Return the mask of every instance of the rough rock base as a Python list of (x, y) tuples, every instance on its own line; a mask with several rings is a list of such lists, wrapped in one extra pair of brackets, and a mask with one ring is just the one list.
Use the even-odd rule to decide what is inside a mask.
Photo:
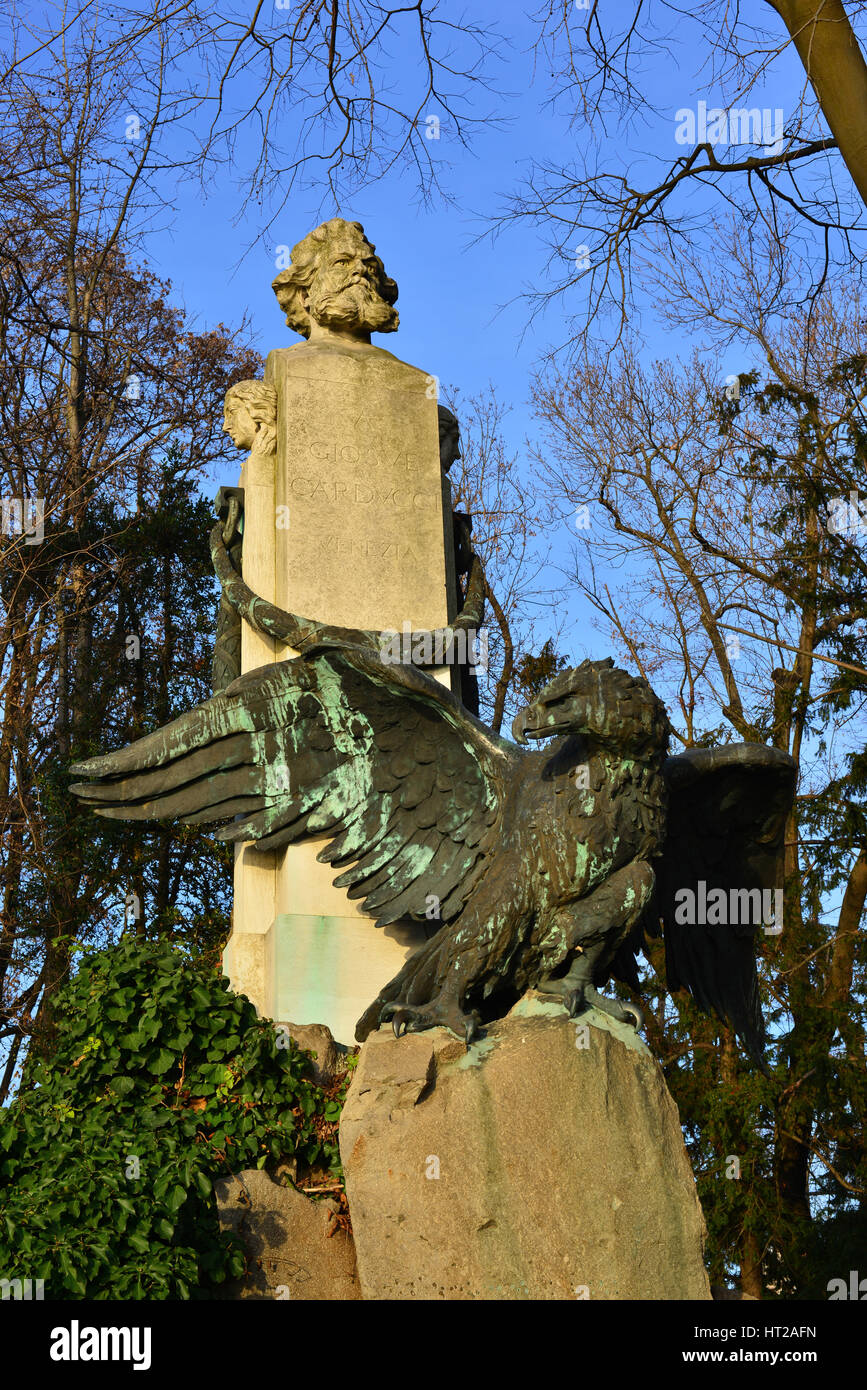
[(221, 1227), (238, 1232), (245, 1246), (250, 1271), (246, 1279), (228, 1283), (221, 1296), (227, 1299), (288, 1299), (298, 1301), (358, 1300), (361, 1296), (356, 1277), (353, 1238), (333, 1225), (338, 1206), (329, 1200), (314, 1202), (293, 1188), (273, 1183), (266, 1173), (252, 1168), (215, 1185)]
[(656, 1061), (633, 1030), (592, 1009), (571, 1021), (561, 1006), (531, 993), (468, 1050), (445, 1028), (397, 1039), (384, 1027), (365, 1042), (342, 1116), (340, 1138), (363, 1299), (541, 1299), (710, 1299), (710, 1290), (702, 1259), (704, 1224), (676, 1110)]

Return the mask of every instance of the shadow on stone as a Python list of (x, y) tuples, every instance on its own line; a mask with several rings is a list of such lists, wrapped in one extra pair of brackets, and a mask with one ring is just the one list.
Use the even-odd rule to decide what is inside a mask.
[(266, 1173), (252, 1168), (215, 1185), (221, 1229), (237, 1232), (245, 1246), (248, 1270), (246, 1278), (228, 1283), (216, 1297), (223, 1299), (285, 1299), (305, 1301), (359, 1300), (353, 1237), (337, 1225), (338, 1205), (329, 1199), (314, 1202), (292, 1187), (276, 1185)]

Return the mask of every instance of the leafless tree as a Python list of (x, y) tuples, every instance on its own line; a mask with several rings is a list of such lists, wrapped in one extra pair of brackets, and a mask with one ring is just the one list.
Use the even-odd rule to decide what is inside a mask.
[[(685, 7), (670, 0), (637, 0), (619, 7), (592, 1), (583, 7), (548, 1), (538, 15), (541, 53), (556, 83), (552, 109), (564, 111), (575, 138), (576, 157), (569, 165), (541, 158), (493, 224), (494, 234), (517, 222), (539, 228), (548, 247), (549, 285), (529, 294), (534, 311), (557, 300), (569, 306), (580, 294), (582, 309), (568, 312), (570, 326), (559, 347), (602, 327), (618, 336), (630, 320), (643, 263), (661, 246), (674, 256), (691, 247), (715, 254), (708, 224), (731, 210), (751, 222), (773, 225), (793, 211), (813, 252), (805, 294), (815, 293), (838, 267), (850, 274), (863, 263), (864, 202), (867, 197), (867, 70), (859, 37), (867, 5), (836, 0), (767, 0), (763, 7), (713, 0)], [(691, 134), (684, 126), (682, 153), (677, 153), (676, 111), (651, 100), (646, 74), (664, 67), (672, 73), (665, 92), (679, 91), (677, 115), (696, 116), (699, 99), (712, 108)], [(768, 135), (756, 91), (780, 92), (779, 70), (790, 52), (796, 53), (805, 72), (801, 88), (784, 101), (776, 95), (767, 115), (775, 126), (777, 107), (783, 114), (782, 128)], [(635, 143), (642, 127), (665, 118), (672, 153), (639, 151)], [(690, 79), (680, 63), (694, 61), (696, 52), (706, 58), (696, 79)]]
[[(301, 186), (320, 190), (322, 205), (332, 213), (354, 193), (398, 170), (411, 170), (422, 201), (443, 190), (442, 175), (449, 163), (442, 151), (464, 147), (478, 127), (502, 122), (495, 108), (491, 76), (502, 41), (492, 28), (464, 15), (451, 17), (441, 0), (420, 0), (408, 6), (361, 0), (220, 0), (214, 5), (197, 0), (122, 0), (106, 12), (92, 0), (79, 0), (46, 18), (10, 21), (6, 78), (32, 79), (62, 63), (69, 44), (85, 43), (105, 69), (123, 70), (124, 80), (113, 93), (133, 122), (137, 117), (152, 146), (150, 168), (194, 175), (206, 192), (226, 163), (241, 195), (236, 212), (251, 201), (262, 213), (263, 234)], [(490, 93), (488, 110), (479, 104)]]
[(455, 387), (445, 393), (449, 407), (458, 416), (461, 428), (461, 456), (449, 473), (455, 509), (471, 514), (473, 547), (482, 560), (486, 575), (486, 600), (494, 625), (488, 624), (487, 668), (479, 671), (480, 706), (496, 731), (500, 730), (507, 712), (513, 716), (522, 700), (517, 677), (523, 656), (536, 653), (540, 623), (555, 640), (565, 626), (557, 611), (557, 586), (551, 587), (549, 511), (528, 476), (527, 462), (508, 449), (503, 426), (510, 410), (499, 399), (492, 385), (485, 391), (465, 399)]
[[(786, 834), (786, 930), (764, 950), (763, 989), (781, 1058), (769, 1180), (791, 1216), (808, 1222), (814, 1172), (851, 1186), (834, 1157), (849, 1141), (862, 1169), (866, 1137), (860, 1120), (844, 1141), (839, 1117), (824, 1110), (823, 1075), (830, 1065), (860, 1115), (859, 1087), (867, 1057), (861, 1000), (861, 922), (867, 896), (867, 817), (860, 766), (867, 691), (867, 563), (859, 491), (863, 478), (867, 388), (867, 307), (856, 282), (839, 298), (827, 291), (796, 318), (789, 305), (797, 280), (796, 258), (770, 240), (763, 256), (746, 232), (725, 267), (677, 259), (658, 275), (672, 317), (705, 324), (711, 339), (707, 352), (648, 365), (624, 342), (613, 360), (600, 350), (540, 378), (535, 399), (546, 429), (538, 464), (548, 497), (562, 509), (586, 509), (583, 554), (576, 564), (576, 582), (597, 609), (609, 638), (668, 698), (682, 746), (754, 739), (788, 750), (801, 765), (800, 791)], [(672, 1017), (694, 1051), (707, 1040), (684, 998), (670, 1016), (661, 1004), (655, 1025), (662, 1054), (679, 1055), (668, 1035)], [(744, 1288), (761, 1295), (763, 1249), (754, 1247), (755, 1229), (739, 1236)], [(735, 337), (758, 365), (725, 382), (719, 369), (718, 347)], [(650, 944), (656, 972), (665, 971), (658, 944)]]
[[(91, 913), (98, 919), (103, 895), (86, 863), (86, 842), (77, 833), (64, 770), (89, 739), (99, 672), (96, 651), (112, 645), (104, 624), (122, 623), (125, 577), (116, 544), (153, 505), (169, 447), (175, 477), (194, 477), (228, 447), (220, 429), (221, 394), (232, 378), (257, 372), (260, 362), (241, 332), (220, 326), (194, 333), (170, 300), (170, 286), (129, 259), (137, 234), (152, 208), (152, 136), (167, 115), (156, 67), (148, 76), (155, 104), (132, 149), (124, 148), (125, 93), (141, 74), (135, 54), (125, 68), (117, 49), (108, 61), (93, 30), (65, 41), (59, 59), (38, 76), (14, 64), (0, 80), (0, 146), (5, 156), (0, 192), (0, 476), (3, 522), (0, 552), (0, 1044), (5, 1046), (0, 1095), (9, 1085), (18, 1054), (37, 1025), (50, 1029), (50, 999), (68, 971), (77, 926)], [(123, 627), (115, 634), (118, 667), (123, 663)]]

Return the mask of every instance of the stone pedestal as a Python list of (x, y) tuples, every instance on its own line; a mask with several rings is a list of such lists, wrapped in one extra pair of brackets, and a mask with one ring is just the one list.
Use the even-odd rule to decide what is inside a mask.
[[(234, 989), (250, 998), (261, 1016), (274, 1017), (276, 1012), (275, 981), (275, 957), (276, 869), (277, 855), (260, 853), (249, 843), (236, 847), (233, 883), (232, 932), (223, 953), (223, 969)], [(243, 577), (253, 591), (273, 603), (275, 594), (275, 470), (273, 456), (253, 453), (248, 457), (241, 471), (240, 485), (244, 490), (244, 518)], [(276, 643), (244, 622), (241, 627), (241, 668), (244, 673), (276, 660)]]
[[(245, 471), (244, 578), (254, 591), (285, 609), (328, 623), (370, 629), (436, 629), (455, 617), (450, 494), (440, 466), (437, 403), (434, 379), (382, 349), (362, 342), (301, 343), (269, 354), (264, 378), (277, 392), (277, 455), (271, 478), (252, 459)], [(265, 856), (245, 845), (236, 856), (233, 932), (224, 954), (224, 970), (264, 1015), (327, 1025), (340, 1043), (353, 1043), (355, 1021), (425, 936), (422, 927), (376, 929), (358, 905), (331, 884), (335, 871), (315, 859), (324, 842), (315, 841)], [(247, 630), (242, 641), (242, 670), (296, 654)], [(457, 671), (443, 670), (439, 677), (449, 684)]]
[(362, 1295), (365, 1299), (526, 1300), (709, 1300), (710, 1289), (702, 1258), (704, 1223), (677, 1113), (659, 1067), (635, 1032), (593, 1009), (571, 1022), (562, 1006), (530, 993), (469, 1050), (444, 1028), (397, 1039), (383, 1028), (365, 1042), (341, 1119), (340, 1138)]
[(352, 1237), (337, 1227), (338, 1206), (328, 1199), (314, 1202), (295, 1189), (274, 1183), (264, 1172), (253, 1169), (214, 1183), (221, 1229), (238, 1233), (245, 1247), (248, 1266), (247, 1277), (224, 1285), (216, 1297), (233, 1300), (343, 1301), (360, 1299)]
[(277, 520), (276, 602), (280, 606), (329, 623), (367, 628), (400, 628), (404, 620), (417, 628), (436, 628), (454, 616), (454, 595), (448, 593), (445, 523), (435, 380), (379, 347), (359, 343), (342, 347), (301, 343), (269, 353), (264, 380), (276, 387), (278, 435), (276, 488)]

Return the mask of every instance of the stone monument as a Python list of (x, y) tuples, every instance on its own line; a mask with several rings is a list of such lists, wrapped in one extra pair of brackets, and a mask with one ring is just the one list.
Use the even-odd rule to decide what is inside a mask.
[[(701, 1216), (676, 1114), (660, 1070), (639, 1038), (637, 953), (664, 930), (667, 987), (688, 989), (702, 1010), (726, 1021), (758, 1058), (764, 1046), (754, 943), (773, 901), (796, 780), (795, 762), (779, 749), (748, 743), (670, 753), (667, 709), (646, 681), (599, 659), (558, 673), (514, 719), (512, 743), (474, 717), (460, 682), (451, 640), (480, 623), (485, 581), (465, 528), (453, 524), (446, 471), (456, 451), (455, 419), (438, 408), (434, 379), (370, 344), (370, 333), (396, 329), (396, 290), (359, 225), (334, 219), (304, 238), (274, 285), (288, 323), (307, 340), (269, 354), (264, 382), (239, 382), (227, 393), (225, 428), (247, 455), (238, 489), (223, 489), (210, 545), (221, 588), (212, 698), (124, 749), (76, 764), (74, 792), (101, 816), (213, 826), (236, 850), (234, 924), (223, 962), (232, 985), (274, 1020), (327, 1026), (339, 1042), (365, 1042), (341, 1122), (340, 1139), (358, 1257), (358, 1284), (348, 1246), (322, 1283), (270, 1242), (273, 1234), (316, 1246), (328, 1238), (317, 1213), (275, 1195), (251, 1179), (224, 1193), (226, 1214), (264, 1261), (254, 1295), (290, 1278), (316, 1297), (413, 1298), (707, 1298)], [(633, 992), (629, 1002), (601, 992), (612, 977)], [(388, 634), (412, 634), (409, 653), (390, 651)], [(458, 611), (458, 571), (469, 575)]]
[[(333, 218), (294, 247), (290, 266), (272, 282), (287, 323), (303, 340), (268, 354), (264, 383), (240, 383), (227, 394), (225, 428), (249, 454), (239, 479), (244, 491), (243, 575), (246, 583), (260, 598), (329, 623), (365, 629), (440, 629), (456, 613), (450, 488), (441, 461), (436, 378), (370, 343), (371, 334), (397, 330), (397, 288), (358, 223)], [(325, 1023), (339, 1042), (352, 1043), (356, 1019), (426, 935), (423, 927), (397, 924), (374, 931), (360, 907), (332, 884), (333, 870), (316, 860), (323, 839), (263, 854), (248, 843), (236, 851), (232, 932), (224, 954), (224, 969), (234, 988), (249, 996), (263, 1015), (299, 1023)], [(242, 624), (241, 671), (297, 654), (292, 649)], [(450, 684), (455, 667), (436, 673)]]

